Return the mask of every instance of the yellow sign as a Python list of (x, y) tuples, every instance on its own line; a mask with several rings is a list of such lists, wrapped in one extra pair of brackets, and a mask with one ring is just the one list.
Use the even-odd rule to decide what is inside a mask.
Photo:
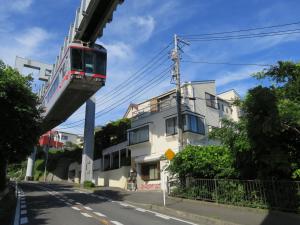
[(175, 153), (171, 150), (173, 149), (168, 149), (165, 153), (165, 155), (168, 160), (172, 160), (175, 156)]

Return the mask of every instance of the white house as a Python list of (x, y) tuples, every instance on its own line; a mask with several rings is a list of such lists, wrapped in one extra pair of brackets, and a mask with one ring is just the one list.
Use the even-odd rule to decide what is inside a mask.
[[(153, 190), (163, 188), (161, 172), (167, 161), (163, 157), (166, 150), (170, 148), (175, 152), (179, 151), (178, 145), (177, 122), (176, 94), (174, 89), (140, 103), (130, 104), (123, 118), (131, 118), (131, 129), (128, 130), (128, 136), (127, 141), (103, 150), (103, 157), (101, 163), (101, 169), (94, 170), (94, 180), (97, 185), (126, 188), (130, 169), (137, 171), (137, 188), (140, 190)], [(208, 134), (213, 127), (219, 127), (221, 118), (226, 117), (236, 121), (239, 119), (240, 111), (238, 107), (231, 104), (240, 97), (233, 89), (219, 94), (216, 93), (215, 81), (211, 80), (208, 81), (201, 81), (184, 83), (181, 88), (182, 100), (183, 138), (183, 144), (202, 145), (212, 144), (215, 143), (208, 139)]]
[[(131, 128), (128, 132), (128, 147), (131, 151), (132, 163), (132, 167), (136, 169), (137, 173), (137, 185), (139, 190), (161, 189), (161, 172), (166, 162), (163, 158), (165, 151), (170, 148), (175, 152), (178, 152), (177, 118), (175, 89), (138, 104), (130, 105), (124, 117), (131, 118), (132, 120)], [(190, 144), (195, 145), (206, 145), (210, 143), (208, 139), (208, 134), (212, 127), (220, 127), (220, 120), (223, 116), (237, 121), (239, 117), (239, 111), (238, 107), (231, 105), (234, 100), (239, 99), (239, 95), (234, 90), (226, 91), (217, 96), (216, 91), (215, 81), (200, 81), (198, 82), (191, 82), (183, 84), (181, 89), (182, 95), (183, 134), (183, 141), (184, 145)]]

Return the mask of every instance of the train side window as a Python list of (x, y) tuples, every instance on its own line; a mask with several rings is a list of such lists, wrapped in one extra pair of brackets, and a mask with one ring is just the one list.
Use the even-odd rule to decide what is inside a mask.
[(80, 49), (72, 49), (72, 55), (71, 59), (72, 63), (71, 62), (72, 66), (72, 70), (76, 70), (83, 71), (83, 65), (82, 54), (82, 50)]
[(94, 73), (94, 55), (92, 51), (85, 51), (85, 72), (88, 73)]

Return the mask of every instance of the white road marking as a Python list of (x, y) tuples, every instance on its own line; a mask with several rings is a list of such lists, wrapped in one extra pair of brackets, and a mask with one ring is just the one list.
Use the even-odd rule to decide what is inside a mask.
[(22, 209), (26, 208), (26, 205), (21, 205), (21, 209)]
[(64, 202), (68, 205), (72, 205), (72, 204), (68, 202)]
[[(198, 225), (198, 224), (184, 220), (174, 217), (171, 216), (166, 216), (168, 217), (171, 219), (185, 223), (192, 225)], [(145, 210), (148, 212), (155, 214), (160, 214), (156, 212), (150, 210)], [(159, 215), (161, 215), (165, 216), (167, 215), (162, 214)]]
[(26, 214), (27, 214), (27, 210), (21, 210), (20, 213), (21, 215)]
[(94, 210), (93, 209), (87, 206), (84, 206), (85, 209), (90, 211)]
[(107, 216), (99, 212), (92, 212), (95, 214), (101, 217), (105, 217)]
[(135, 208), (135, 210), (142, 212), (146, 212), (146, 210), (141, 208)]
[(21, 204), (25, 204), (26, 203), (25, 199), (23, 200), (21, 200)]
[(20, 224), (27, 224), (28, 222), (28, 218), (26, 217), (21, 217), (20, 220)]
[(82, 215), (86, 217), (93, 217), (87, 213), (83, 213), (81, 212)]
[(125, 207), (129, 207), (129, 205), (125, 203), (119, 203), (120, 205)]
[(81, 203), (77, 202), (75, 202), (75, 204), (79, 205), (83, 205)]
[(170, 219), (170, 217), (159, 213), (156, 213), (155, 216), (165, 219), (168, 219), (166, 220)]
[(77, 207), (73, 206), (74, 207), (70, 207), (75, 210), (79, 211), (81, 210)]
[(117, 221), (112, 221), (110, 222), (116, 225), (123, 225), (123, 224)]
[(192, 225), (199, 225), (195, 223), (194, 223), (184, 220), (172, 217), (170, 217), (171, 219), (179, 221), (185, 223)]

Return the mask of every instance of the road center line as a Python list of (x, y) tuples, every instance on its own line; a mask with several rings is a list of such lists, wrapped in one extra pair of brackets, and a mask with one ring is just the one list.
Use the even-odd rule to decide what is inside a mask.
[(106, 215), (99, 212), (92, 212), (98, 216), (102, 217), (106, 217)]
[(84, 206), (85, 209), (90, 211), (94, 210), (93, 209), (87, 206)]
[(79, 211), (81, 210), (77, 207), (73, 206), (74, 207), (70, 207), (75, 210)]
[(81, 212), (82, 215), (86, 217), (93, 217), (87, 213), (85, 213)]

